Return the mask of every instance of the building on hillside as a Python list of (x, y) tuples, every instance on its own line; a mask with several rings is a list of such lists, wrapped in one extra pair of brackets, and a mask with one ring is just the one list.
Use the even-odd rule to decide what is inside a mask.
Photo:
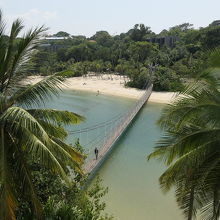
[(96, 41), (94, 40), (88, 40), (88, 42), (92, 43), (96, 43)]
[(64, 37), (48, 36), (50, 37), (46, 37), (42, 38), (42, 42), (39, 46), (39, 47), (44, 48), (47, 50), (54, 52), (62, 48), (66, 48), (67, 46), (61, 41), (66, 40), (71, 38), (69, 37)]
[(50, 37), (45, 37), (44, 40), (52, 41), (57, 40), (64, 40), (70, 38), (68, 37), (60, 37), (52, 36), (48, 36)]
[(216, 20), (214, 21), (209, 25), (212, 26), (220, 26), (220, 20)]
[(173, 48), (174, 47), (176, 42), (179, 41), (179, 37), (175, 36), (157, 36), (159, 37), (154, 37), (147, 39), (148, 42), (155, 43), (159, 44), (160, 47), (165, 46)]

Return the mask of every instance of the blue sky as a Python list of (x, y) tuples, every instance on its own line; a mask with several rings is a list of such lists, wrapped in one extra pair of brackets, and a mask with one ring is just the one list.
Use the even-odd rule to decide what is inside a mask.
[(49, 33), (54, 33), (60, 30), (66, 31), (74, 35), (81, 35), (92, 36), (97, 30), (106, 30), (113, 35), (128, 31), (131, 28), (137, 23), (143, 23), (146, 25), (151, 27), (153, 31), (157, 33), (172, 26), (186, 22), (192, 23), (196, 28), (209, 25), (214, 20), (220, 19), (220, 15), (219, 11), (220, 7), (220, 0), (137, 0), (83, 0), (0, 0), (0, 7), (2, 8), (5, 18), (10, 24), (14, 18), (21, 17), (27, 27), (45, 24), (45, 26), (50, 28)]

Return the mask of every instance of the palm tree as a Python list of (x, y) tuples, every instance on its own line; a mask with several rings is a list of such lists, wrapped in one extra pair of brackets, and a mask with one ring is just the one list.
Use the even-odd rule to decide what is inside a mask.
[[(183, 96), (179, 98), (170, 105), (166, 107), (159, 121), (161, 128), (166, 132), (158, 143), (158, 145), (153, 153), (148, 156), (148, 159), (156, 157), (164, 161), (168, 168), (160, 178), (160, 184), (165, 191), (170, 190), (171, 187), (176, 187), (176, 196), (179, 207), (183, 210), (187, 219), (190, 220), (195, 217), (198, 210), (202, 212), (203, 219), (218, 219), (220, 215), (220, 198), (219, 194), (220, 190), (220, 113), (220, 96), (219, 85), (220, 81), (218, 77), (218, 74), (214, 76), (205, 72), (205, 78), (201, 78), (196, 82), (189, 86), (182, 92)], [(215, 58), (220, 56), (218, 51), (214, 51), (212, 58), (211, 66), (216, 67), (219, 59)], [(215, 73), (219, 73), (218, 69)]]
[(63, 142), (64, 138), (68, 135), (63, 126), (63, 125), (79, 123), (84, 118), (74, 113), (66, 111), (60, 111), (52, 109), (40, 109), (35, 106), (41, 105), (53, 95), (57, 95), (63, 82), (61, 77), (54, 75), (47, 78), (33, 85), (24, 85), (20, 82), (27, 77), (30, 58), (39, 42), (39, 38), (45, 29), (41, 27), (29, 31), (20, 38), (17, 37), (21, 32), (23, 28), (22, 22), (18, 19), (13, 22), (9, 37), (5, 37), (5, 24), (2, 17), (2, 13), (0, 11), (0, 220), (12, 220), (16, 219), (16, 212), (19, 202), (25, 195), (31, 203), (32, 211), (37, 219), (42, 219), (42, 209), (34, 188), (32, 181), (32, 175), (29, 166), (29, 161), (36, 162), (46, 167), (56, 174), (60, 175), (69, 184), (67, 165), (77, 172), (81, 171), (81, 165), (83, 161), (83, 157), (77, 150)]

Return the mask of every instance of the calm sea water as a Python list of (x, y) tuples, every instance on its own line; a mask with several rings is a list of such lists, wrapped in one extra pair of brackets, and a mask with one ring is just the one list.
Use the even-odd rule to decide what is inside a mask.
[[(109, 187), (109, 192), (104, 199), (107, 205), (106, 212), (113, 215), (116, 220), (179, 220), (183, 219), (181, 213), (178, 209), (172, 192), (165, 195), (161, 192), (158, 181), (158, 178), (165, 168), (160, 162), (153, 160), (147, 161), (146, 157), (152, 150), (161, 133), (156, 124), (164, 105), (148, 103), (142, 110), (117, 144), (107, 160), (97, 174), (103, 179), (103, 185)], [(52, 101), (46, 104), (46, 107), (50, 107), (60, 109), (73, 111), (86, 117), (86, 123), (72, 127), (68, 127), (69, 130), (75, 130), (95, 124), (107, 120), (121, 112), (125, 112), (134, 102), (134, 100), (109, 96), (91, 94), (82, 92), (66, 91), (61, 94), (59, 99), (56, 98)], [(77, 137), (72, 135), (66, 140), (70, 143), (74, 141)]]

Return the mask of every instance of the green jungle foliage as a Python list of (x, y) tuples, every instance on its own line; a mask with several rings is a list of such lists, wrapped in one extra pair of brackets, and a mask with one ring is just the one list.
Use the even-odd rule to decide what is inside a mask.
[(219, 158), (220, 154), (220, 119), (219, 115), (220, 109), (220, 49), (214, 49), (209, 54), (209, 58), (206, 63), (207, 68), (200, 72), (199, 76), (195, 81), (191, 83), (182, 91), (182, 95), (171, 104), (166, 106), (158, 123), (163, 130), (163, 135), (158, 142), (154, 152), (150, 154), (148, 158), (157, 158), (164, 162), (167, 168), (163, 174), (159, 178), (160, 185), (163, 191), (166, 192), (174, 188), (177, 204), (182, 211), (186, 219), (191, 220), (195, 219), (212, 220), (218, 220), (220, 216), (220, 162)]
[[(183, 96), (165, 109), (160, 119), (159, 124), (166, 132), (149, 158), (157, 157), (163, 160), (168, 167), (160, 178), (160, 183), (165, 192), (175, 186), (177, 202), (188, 220), (193, 220), (200, 211), (204, 220), (219, 219), (220, 214), (219, 177), (220, 165), (219, 159), (220, 127), (220, 96), (219, 83), (220, 54), (217, 48), (220, 44), (219, 39), (220, 27), (211, 26), (197, 30), (187, 23), (163, 30), (158, 36), (143, 24), (137, 25), (126, 33), (111, 37), (106, 31), (100, 31), (88, 39), (83, 36), (71, 36), (62, 30), (55, 35), (59, 40), (40, 41), (44, 28), (42, 27), (28, 31), (23, 38), (18, 38), (23, 28), (22, 22), (18, 19), (13, 22), (9, 38), (5, 33), (5, 24), (0, 10), (0, 82), (0, 220), (11, 220), (43, 219), (52, 220), (109, 220), (113, 218), (102, 214), (106, 204), (101, 200), (108, 190), (102, 187), (98, 179), (90, 189), (84, 189), (87, 176), (83, 176), (82, 167), (85, 158), (83, 149), (78, 140), (74, 146), (65, 143), (67, 132), (64, 125), (78, 124), (85, 119), (77, 113), (52, 109), (40, 109), (35, 106), (40, 106), (53, 95), (57, 95), (63, 83), (64, 77), (76, 76), (87, 76), (90, 71), (101, 77), (103, 73), (116, 72), (131, 79), (126, 85), (143, 89), (149, 81), (153, 82), (155, 90), (173, 91), (182, 90)], [(39, 73), (50, 76), (33, 85), (29, 85), (20, 83), (30, 74), (39, 74)], [(173, 36), (177, 40), (174, 44), (152, 43), (152, 37), (165, 37)]]
[[(6, 26), (0, 9), (0, 104), (0, 220), (40, 220), (44, 219), (51, 220), (106, 220), (111, 218), (101, 215), (106, 205), (99, 200), (106, 194), (107, 190), (101, 187), (98, 180), (88, 191), (83, 189), (86, 180), (86, 176), (83, 172), (82, 167), (84, 163), (85, 156), (78, 140), (74, 146), (66, 143), (66, 138), (68, 133), (65, 129), (67, 125), (74, 125), (83, 121), (84, 117), (73, 112), (61, 110), (40, 108), (53, 96), (59, 95), (64, 78), (56, 74), (47, 77), (35, 84), (28, 84), (28, 75), (33, 64), (29, 62), (33, 56), (36, 49), (41, 41), (41, 37), (45, 30), (43, 27), (32, 29), (26, 32), (22, 38), (18, 38), (22, 33), (24, 27), (20, 19), (16, 19), (11, 25), (9, 38), (5, 36)], [(39, 67), (48, 71), (57, 57), (47, 52), (43, 52), (51, 65)], [(75, 65), (73, 71), (81, 70), (81, 65)]]
[[(88, 189), (83, 189), (82, 186), (85, 185), (86, 178), (81, 175), (77, 175), (74, 179), (74, 183), (70, 186), (64, 183), (60, 177), (52, 173), (38, 164), (33, 162), (31, 165), (34, 186), (36, 190), (39, 199), (43, 207), (43, 212), (44, 214), (43, 219), (48, 220), (111, 220), (114, 218), (102, 213), (106, 207), (105, 203), (101, 201), (101, 198), (107, 193), (108, 189), (101, 186), (101, 182), (99, 178), (97, 178), (93, 185)], [(17, 220), (28, 220), (32, 219), (35, 220), (31, 207), (31, 205), (27, 198), (21, 198), (19, 204), (17, 215)]]
[[(60, 72), (66, 77), (79, 76), (86, 75), (91, 72), (99, 75), (105, 73), (116, 73), (129, 76), (130, 80), (127, 86), (139, 88), (143, 88), (147, 81), (151, 80), (154, 84), (154, 90), (161, 91), (177, 91), (181, 90), (183, 86), (196, 76), (207, 57), (207, 49), (211, 49), (220, 46), (220, 27), (211, 25), (207, 27), (198, 29), (194, 29), (192, 25), (188, 23), (184, 23), (170, 28), (169, 30), (163, 30), (160, 34), (156, 34), (148, 27), (142, 24), (137, 24), (126, 33), (121, 33), (120, 35), (112, 36), (106, 31), (99, 31), (89, 39), (84, 36), (70, 36), (70, 34), (61, 31), (54, 35), (54, 37), (65, 37), (65, 39), (53, 40), (44, 40), (36, 53), (32, 62), (32, 70), (31, 74), (36, 74), (49, 75), (55, 72)], [(160, 37), (171, 37), (175, 39), (173, 43), (169, 43), (171, 39), (169, 38), (167, 44), (151, 42), (153, 38), (158, 38)]]

